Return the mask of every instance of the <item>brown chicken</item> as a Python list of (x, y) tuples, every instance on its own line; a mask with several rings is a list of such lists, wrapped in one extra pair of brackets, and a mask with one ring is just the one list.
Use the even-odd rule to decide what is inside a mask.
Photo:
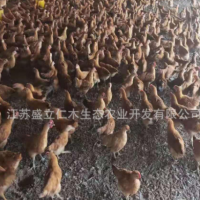
[[(125, 91), (128, 98), (129, 96), (130, 98), (131, 92), (135, 95), (140, 95), (140, 91), (143, 90), (144, 90), (144, 85), (143, 81), (142, 81), (137, 77), (139, 76), (135, 76), (133, 80), (133, 84), (129, 86), (125, 87), (122, 86), (122, 87)], [(121, 98), (121, 93), (120, 96)]]
[(43, 198), (47, 196), (48, 198), (48, 196), (53, 198), (56, 195), (59, 199), (63, 199), (59, 194), (61, 190), (61, 183), (62, 175), (62, 171), (58, 163), (58, 160), (54, 153), (50, 152), (49, 155), (50, 159), (49, 161), (49, 165), (47, 171), (46, 181), (45, 186), (42, 192), (39, 196), (39, 198)]
[(179, 104), (176, 97), (173, 93), (170, 93), (171, 101), (171, 107), (175, 109), (177, 113), (179, 113), (183, 111), (186, 111), (188, 113), (187, 117), (191, 118), (192, 117), (192, 113), (191, 110), (189, 110), (186, 106), (182, 105)]
[(0, 108), (1, 116), (4, 118), (8, 118), (9, 114), (9, 110), (10, 111), (13, 109), (11, 105), (7, 102), (5, 101), (0, 97)]
[(175, 129), (173, 120), (171, 119), (167, 119), (168, 123), (168, 129), (167, 133), (168, 137), (168, 143), (169, 149), (173, 157), (176, 159), (182, 158), (185, 154), (185, 147), (184, 142), (179, 132)]
[(133, 82), (135, 75), (134, 73), (130, 73), (123, 83), (123, 87), (125, 88), (130, 86), (134, 83)]
[(37, 99), (46, 100), (46, 96), (48, 95), (44, 94), (43, 95), (43, 90), (39, 88), (33, 86), (32, 84), (28, 83), (27, 82), (26, 87), (31, 90), (32, 93), (34, 98)]
[(152, 104), (154, 109), (157, 110), (157, 109), (164, 110), (167, 108), (167, 107), (164, 102), (161, 98), (161, 97), (158, 96), (156, 87), (155, 86), (151, 84), (150, 87), (150, 93), (149, 98)]
[(51, 84), (49, 83), (51, 83), (49, 79), (45, 79), (41, 78), (40, 74), (38, 70), (39, 69), (34, 68), (33, 70), (35, 75), (34, 84), (36, 86), (47, 86)]
[(112, 92), (111, 87), (112, 89), (112, 83), (109, 83), (107, 87), (103, 88), (100, 90), (100, 94), (98, 95), (102, 96), (103, 92), (105, 95), (104, 100), (106, 107), (108, 106), (112, 99)]
[(49, 151), (54, 153), (55, 155), (59, 156), (61, 154), (68, 153), (72, 153), (69, 151), (65, 151), (65, 147), (68, 143), (69, 138), (70, 136), (69, 132), (72, 130), (73, 132), (74, 128), (72, 126), (68, 126), (64, 132), (62, 132), (48, 148)]
[[(76, 68), (76, 78), (80, 79), (81, 80), (85, 79), (87, 76), (89, 72), (90, 74), (90, 71), (81, 71), (80, 67), (77, 63)], [(95, 83), (99, 83), (100, 81), (97, 71), (94, 72), (94, 78), (93, 76), (94, 82)]]
[(106, 124), (103, 126), (97, 129), (97, 132), (101, 135), (103, 134), (108, 135), (113, 134), (115, 127), (115, 120), (112, 115), (110, 111), (111, 110), (106, 110), (105, 113), (107, 120)]
[(15, 51), (13, 51), (8, 59), (8, 62), (4, 65), (4, 69), (8, 72), (10, 71), (10, 69), (14, 68), (16, 64), (16, 56), (17, 52)]
[(9, 118), (5, 119), (5, 120), (2, 124), (1, 122), (0, 129), (0, 149), (3, 149), (7, 143), (7, 141), (11, 133), (12, 127), (14, 120), (19, 114), (18, 112), (14, 113), (12, 110), (8, 112), (11, 113), (8, 115), (11, 115), (7, 117)]
[(177, 100), (179, 104), (183, 105), (189, 109), (191, 109), (192, 110), (197, 108), (198, 105), (199, 107), (199, 102), (198, 98), (194, 97), (190, 97), (186, 95), (185, 96), (182, 92), (182, 89), (178, 86), (174, 86), (175, 93)]
[(157, 89), (159, 92), (163, 92), (167, 87), (167, 79), (165, 77), (165, 73), (162, 71), (159, 75), (157, 79), (156, 80)]
[(31, 135), (27, 135), (24, 140), (25, 146), (29, 155), (33, 160), (33, 169), (35, 169), (35, 158), (36, 156), (41, 154), (44, 153), (45, 150), (47, 146), (48, 138), (48, 133), (49, 129), (51, 129), (54, 125), (54, 124), (53, 120), (48, 121), (50, 122), (45, 123), (45, 124), (41, 133), (40, 134), (36, 134), (29, 136)]
[[(99, 96), (97, 100), (98, 101), (92, 101), (85, 99), (84, 99), (83, 103), (86, 108), (87, 108), (91, 115), (98, 115), (95, 117), (100, 117), (102, 118), (104, 114), (104, 111), (106, 107), (104, 100), (105, 96), (105, 93), (101, 93), (103, 94)], [(92, 118), (93, 120), (93, 117)]]
[(53, 112), (53, 116), (56, 129), (60, 132), (62, 132), (66, 131), (66, 130), (69, 126), (71, 127), (70, 134), (71, 134), (76, 130), (78, 126), (78, 122), (74, 120), (68, 119), (62, 116), (62, 113), (60, 109), (56, 108), (52, 108)]
[(197, 167), (198, 174), (199, 174), (200, 160), (200, 139), (199, 139), (194, 136), (193, 137), (193, 148), (194, 156), (198, 166)]
[(126, 116), (129, 117), (130, 117), (130, 115), (133, 109), (134, 108), (132, 103), (131, 102), (127, 97), (125, 90), (122, 88), (120, 88), (120, 90), (122, 98), (122, 107), (123, 111), (125, 111)]
[(8, 150), (4, 151), (0, 151), (0, 166), (5, 169), (10, 169), (8, 168), (12, 169), (11, 168), (16, 170), (18, 166), (19, 162), (22, 158), (21, 154), (19, 153), (14, 152), (10, 151), (6, 151)]
[(123, 149), (127, 142), (127, 131), (131, 130), (129, 129), (131, 128), (127, 125), (126, 125), (121, 128), (121, 129), (117, 131), (112, 134), (108, 135), (103, 135), (101, 136), (102, 144), (108, 148), (110, 149), (110, 151), (114, 153), (114, 157), (116, 158), (116, 153), (118, 153)]
[(140, 75), (139, 74), (140, 81), (141, 79), (144, 83), (146, 88), (148, 88), (149, 84), (155, 80), (156, 74), (155, 69), (156, 65), (155, 61), (146, 72), (145, 72)]
[(113, 172), (116, 177), (118, 181), (118, 186), (119, 188), (126, 198), (127, 199), (131, 196), (136, 194), (140, 188), (141, 182), (140, 183), (141, 176), (140, 172), (135, 170), (134, 171), (130, 171), (125, 169), (120, 169), (112, 165), (112, 168)]
[[(5, 168), (1, 166), (0, 167), (0, 196), (5, 200), (6, 200), (6, 198), (4, 194), (5, 192), (10, 186), (14, 181), (16, 177), (16, 170), (18, 167), (22, 158), (21, 154), (13, 154), (12, 157), (12, 162), (10, 159), (9, 165), (6, 165)], [(0, 158), (1, 157), (4, 152), (1, 152)], [(8, 162), (7, 159), (6, 162)]]
[(2, 99), (6, 100), (7, 99), (15, 93), (15, 90), (12, 88), (5, 85), (0, 84), (0, 95), (2, 98)]
[[(142, 116), (140, 117), (142, 117), (142, 121), (146, 128), (148, 128), (148, 124), (149, 125), (153, 123), (153, 105), (149, 102), (146, 92), (142, 90), (141, 93), (141, 100), (140, 111)], [(142, 113), (146, 112), (144, 111), (148, 111), (150, 114), (150, 116), (145, 119), (144, 117), (143, 119), (143, 115)]]
[(76, 116), (73, 116), (71, 117), (77, 120), (80, 117), (81, 113), (81, 111), (85, 108), (81, 105), (79, 105), (71, 99), (71, 97), (70, 93), (66, 90), (65, 91), (65, 96), (64, 107), (68, 115), (70, 115), (72, 111), (75, 111)]
[(8, 59), (0, 59), (0, 81), (2, 76), (2, 70), (3, 72), (4, 66), (8, 63)]
[(183, 94), (187, 94), (188, 93), (188, 89), (191, 89), (189, 88), (193, 82), (193, 79), (194, 69), (190, 69), (188, 73), (188, 75), (185, 79), (185, 80), (181, 86), (180, 86), (182, 90)]
[(193, 146), (193, 136), (196, 136), (200, 131), (200, 118), (199, 120), (198, 115), (197, 113), (197, 117), (193, 117), (191, 118), (187, 117), (187, 114), (186, 117), (185, 116), (184, 120), (180, 118), (178, 118), (174, 119), (174, 122), (179, 124), (181, 123), (186, 131), (189, 135), (191, 139), (191, 143)]
[(169, 87), (172, 88), (176, 85), (179, 86), (183, 84), (185, 79), (184, 77), (185, 69), (184, 69), (180, 70), (180, 71), (178, 75), (178, 77), (173, 80), (168, 82)]
[(93, 70), (92, 68), (88, 74), (85, 79), (81, 80), (77, 78), (75, 78), (75, 83), (76, 89), (77, 87), (80, 93), (81, 94), (86, 95), (89, 90), (94, 86), (94, 73), (96, 70), (94, 67)]
[(26, 97), (26, 102), (28, 106), (31, 110), (35, 110), (39, 109), (40, 110), (44, 113), (45, 110), (50, 109), (51, 105), (51, 104), (42, 100), (38, 99), (36, 99), (34, 98), (32, 93), (30, 89), (26, 88), (25, 87)]

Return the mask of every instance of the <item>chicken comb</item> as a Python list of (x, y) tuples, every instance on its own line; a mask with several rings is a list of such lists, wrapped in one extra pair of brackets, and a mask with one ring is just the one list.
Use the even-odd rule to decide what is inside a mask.
[(19, 116), (19, 112), (18, 111), (15, 113), (15, 117), (18, 117)]
[(45, 154), (48, 155), (50, 154), (50, 151), (48, 150), (46, 150)]
[(50, 120), (49, 123), (52, 124), (55, 122), (52, 120)]
[(50, 127), (51, 129), (54, 125), (54, 121), (52, 120), (49, 121)]
[(139, 179), (141, 179), (141, 173), (139, 172), (138, 171)]

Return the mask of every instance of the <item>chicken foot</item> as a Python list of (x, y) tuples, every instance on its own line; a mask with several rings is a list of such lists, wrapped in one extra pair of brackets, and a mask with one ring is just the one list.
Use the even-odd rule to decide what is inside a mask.
[(118, 152), (114, 152), (113, 154), (115, 159), (119, 156), (122, 155)]
[(39, 155), (41, 159), (41, 161), (45, 161), (45, 158), (41, 155), (39, 153)]

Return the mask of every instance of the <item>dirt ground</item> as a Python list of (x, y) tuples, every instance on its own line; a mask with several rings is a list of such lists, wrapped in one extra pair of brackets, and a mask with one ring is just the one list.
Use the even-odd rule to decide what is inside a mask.
[[(180, 126), (179, 130), (185, 141), (187, 153), (185, 157), (177, 162), (173, 160), (168, 150), (166, 132), (166, 124), (164, 120), (152, 126), (146, 131), (140, 120), (136, 122), (129, 120), (116, 120), (116, 130), (125, 124), (130, 124), (131, 132), (128, 136), (128, 141), (120, 156), (114, 162), (115, 166), (126, 168), (132, 170), (134, 169), (140, 171), (142, 176), (141, 187), (138, 194), (130, 199), (151, 200), (200, 200), (200, 178), (196, 170), (196, 163), (193, 156), (191, 144), (187, 134)], [(66, 200), (119, 200), (123, 199), (123, 195), (118, 191), (116, 180), (111, 170), (112, 154), (104, 147), (98, 147), (95, 143), (99, 140), (96, 130), (90, 131), (91, 120), (84, 120), (74, 134), (73, 139), (73, 143), (69, 143), (66, 148), (72, 152), (71, 154), (64, 154), (60, 156), (59, 161), (60, 166), (63, 172), (61, 196)], [(38, 120), (16, 120), (13, 127), (12, 133), (5, 149), (23, 153), (23, 159), (18, 170), (16, 182), (6, 191), (6, 196), (8, 200), (33, 200), (38, 199), (43, 187), (44, 178), (48, 163), (48, 158), (41, 162), (40, 157), (36, 157), (36, 172), (30, 170), (32, 161), (28, 157), (20, 139), (26, 134), (34, 134), (40, 132), (44, 123)], [(119, 87), (121, 86), (120, 77), (117, 77), (112, 80), (113, 84), (113, 99), (108, 108), (116, 110), (120, 107), (119, 94)], [(12, 83), (4, 79), (3, 84), (11, 85), (16, 82), (29, 82), (25, 77), (24, 70), (20, 70), (20, 65), (11, 73), (13, 78)], [(53, 106), (63, 108), (64, 94), (61, 89), (46, 101), (51, 102)], [(15, 109), (26, 108), (25, 102), (17, 97), (12, 97), (9, 101)], [(49, 131), (49, 144), (58, 134), (55, 129)], [(97, 88), (95, 87), (88, 94), (88, 99), (94, 99), (97, 94)], [(165, 101), (169, 106), (169, 89), (161, 96)], [(183, 0), (174, 2), (180, 4), (180, 10), (187, 5), (189, 1)], [(138, 100), (133, 95), (130, 99), (134, 102), (136, 107), (138, 107)], [(82, 99), (77, 98), (73, 95), (73, 91), (70, 91), (74, 99), (79, 103)]]

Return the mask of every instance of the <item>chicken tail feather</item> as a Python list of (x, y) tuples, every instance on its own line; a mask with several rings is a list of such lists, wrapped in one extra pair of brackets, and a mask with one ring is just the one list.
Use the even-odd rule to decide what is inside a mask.
[(82, 81), (77, 78), (75, 78), (75, 86), (76, 88), (80, 88), (81, 87), (81, 83)]

